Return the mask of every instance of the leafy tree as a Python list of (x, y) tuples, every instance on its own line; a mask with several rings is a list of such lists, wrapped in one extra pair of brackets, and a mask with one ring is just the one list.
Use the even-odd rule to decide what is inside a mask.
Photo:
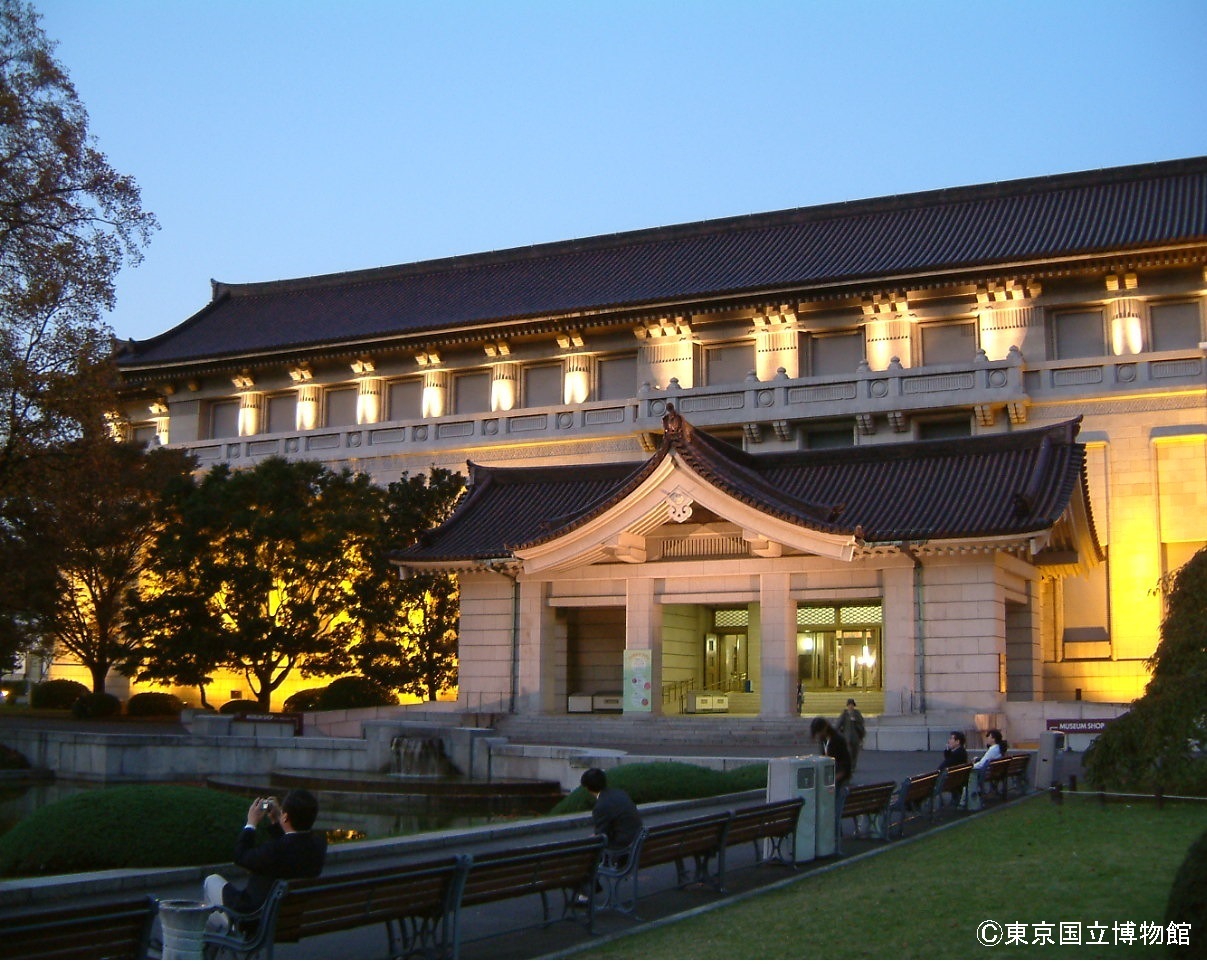
[(7, 578), (0, 582), (0, 662), (9, 663), (13, 652), (41, 639), (29, 605), (36, 599), (42, 609), (53, 592), (53, 573), (34, 531), (23, 517), (23, 495), (39, 492), (48, 477), (47, 456), (56, 446), (98, 429), (113, 397), (112, 338), (101, 313), (113, 307), (115, 278), (123, 266), (136, 264), (157, 225), (153, 215), (142, 210), (139, 190), (134, 180), (113, 170), (89, 133), (87, 114), (32, 6), (22, 0), (0, 0), (0, 565)]
[(37, 615), (41, 626), (59, 651), (69, 654), (91, 672), (93, 693), (103, 693), (108, 670), (130, 654), (134, 643), (123, 633), (127, 592), (136, 582), (159, 524), (158, 508), (171, 488), (184, 482), (195, 463), (183, 452), (164, 449), (146, 450), (134, 443), (117, 443), (105, 437), (71, 443), (55, 451), (44, 488), (30, 503), (30, 512), (44, 543), (54, 545), (54, 590), (48, 606)]
[(1147, 663), (1153, 675), (1143, 696), (1133, 702), (1129, 712), (1109, 725), (1087, 753), (1084, 762), (1091, 783), (1121, 789), (1151, 791), (1159, 786), (1169, 793), (1207, 794), (1207, 547), (1194, 556), (1168, 579), (1167, 608), (1157, 649)]
[(457, 623), (459, 615), (459, 595), (455, 578), (446, 574), (413, 574), (402, 579), (389, 559), (391, 552), (414, 543), (424, 532), (447, 519), (465, 487), (464, 475), (433, 467), (429, 477), (405, 475), (386, 489), (383, 514), (374, 535), (369, 569), (358, 587), (357, 617), (362, 631), (353, 649), (354, 662), (360, 674), (390, 688), (434, 700), (439, 692), (457, 684)]
[(133, 606), (127, 633), (141, 640), (140, 654), (126, 666), (140, 678), (175, 684), (208, 682), (215, 668), (224, 667), (243, 673), (262, 710), (270, 709), (272, 694), (296, 668), (301, 674), (334, 674), (349, 669), (349, 647), (355, 638), (355, 589), (366, 565), (369, 538), (380, 515), (381, 491), (365, 476), (333, 471), (316, 462), (292, 462), (274, 457), (238, 473), (220, 465), (182, 494), (157, 540)]

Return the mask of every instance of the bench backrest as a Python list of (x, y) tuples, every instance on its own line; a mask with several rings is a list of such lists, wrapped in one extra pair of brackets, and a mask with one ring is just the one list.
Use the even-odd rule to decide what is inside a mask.
[(939, 771), (912, 776), (905, 780), (902, 786), (902, 803), (913, 803), (925, 801), (932, 797), (939, 778)]
[(146, 958), (152, 924), (157, 912), (157, 903), (148, 896), (138, 899), (110, 900), (64, 909), (19, 909), (5, 914), (0, 920), (0, 955), (7, 959), (91, 959), (104, 958), (133, 959)]
[(276, 942), (296, 942), (307, 937), (414, 916), (435, 919), (447, 912), (456, 903), (469, 861), (466, 857), (459, 856), (376, 872), (357, 872), (306, 880), (294, 880), (282, 902), (277, 919)]
[(474, 856), (466, 874), (459, 905), (464, 906), (539, 893), (554, 889), (576, 889), (585, 886), (594, 877), (606, 840), (601, 835), (585, 839), (507, 850)]
[(641, 868), (648, 868), (667, 862), (704, 854), (712, 854), (720, 849), (731, 816), (729, 812), (658, 825), (650, 828), (642, 849)]
[(945, 770), (939, 791), (950, 794), (961, 792), (965, 789), (973, 767), (971, 763), (960, 764)]
[(738, 844), (763, 838), (777, 838), (795, 831), (804, 800), (797, 797), (788, 800), (740, 809), (733, 812), (726, 830), (725, 841), (727, 845)]
[(890, 804), (896, 784), (892, 781), (851, 787), (848, 791), (842, 810), (842, 817), (851, 817), (885, 811)]

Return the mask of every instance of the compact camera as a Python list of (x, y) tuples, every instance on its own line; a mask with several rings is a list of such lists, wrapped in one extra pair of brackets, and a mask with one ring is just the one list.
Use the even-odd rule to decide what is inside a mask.
[(262, 810), (266, 812), (271, 810), (271, 809), (275, 803), (275, 799), (269, 798), (262, 801), (260, 806)]

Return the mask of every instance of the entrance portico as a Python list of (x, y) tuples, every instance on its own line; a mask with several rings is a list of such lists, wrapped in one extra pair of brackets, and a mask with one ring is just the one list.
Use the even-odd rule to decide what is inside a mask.
[(585, 707), (653, 718), (702, 710), (703, 695), (724, 695), (744, 712), (770, 719), (796, 716), (798, 689), (877, 694), (888, 713), (945, 709), (999, 710), (1009, 687), (1037, 698), (1039, 640), (1057, 618), (1040, 609), (1047, 558), (1084, 569), (1100, 561), (1081, 474), (1082, 453), (1073, 423), (970, 441), (905, 444), (822, 454), (794, 453), (754, 458), (694, 429), (671, 409), (659, 451), (643, 464), (528, 470), (475, 468), (472, 488), (450, 521), (395, 559), (406, 566), (458, 571), (461, 580), (460, 693), (468, 709), (563, 713), (580, 696), (605, 699)]

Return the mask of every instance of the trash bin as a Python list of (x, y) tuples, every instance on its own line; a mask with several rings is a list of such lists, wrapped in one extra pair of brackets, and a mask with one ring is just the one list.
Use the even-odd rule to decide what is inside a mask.
[(177, 899), (168, 899), (157, 902), (163, 940), (162, 959), (202, 959), (206, 924), (213, 907), (201, 901)]

